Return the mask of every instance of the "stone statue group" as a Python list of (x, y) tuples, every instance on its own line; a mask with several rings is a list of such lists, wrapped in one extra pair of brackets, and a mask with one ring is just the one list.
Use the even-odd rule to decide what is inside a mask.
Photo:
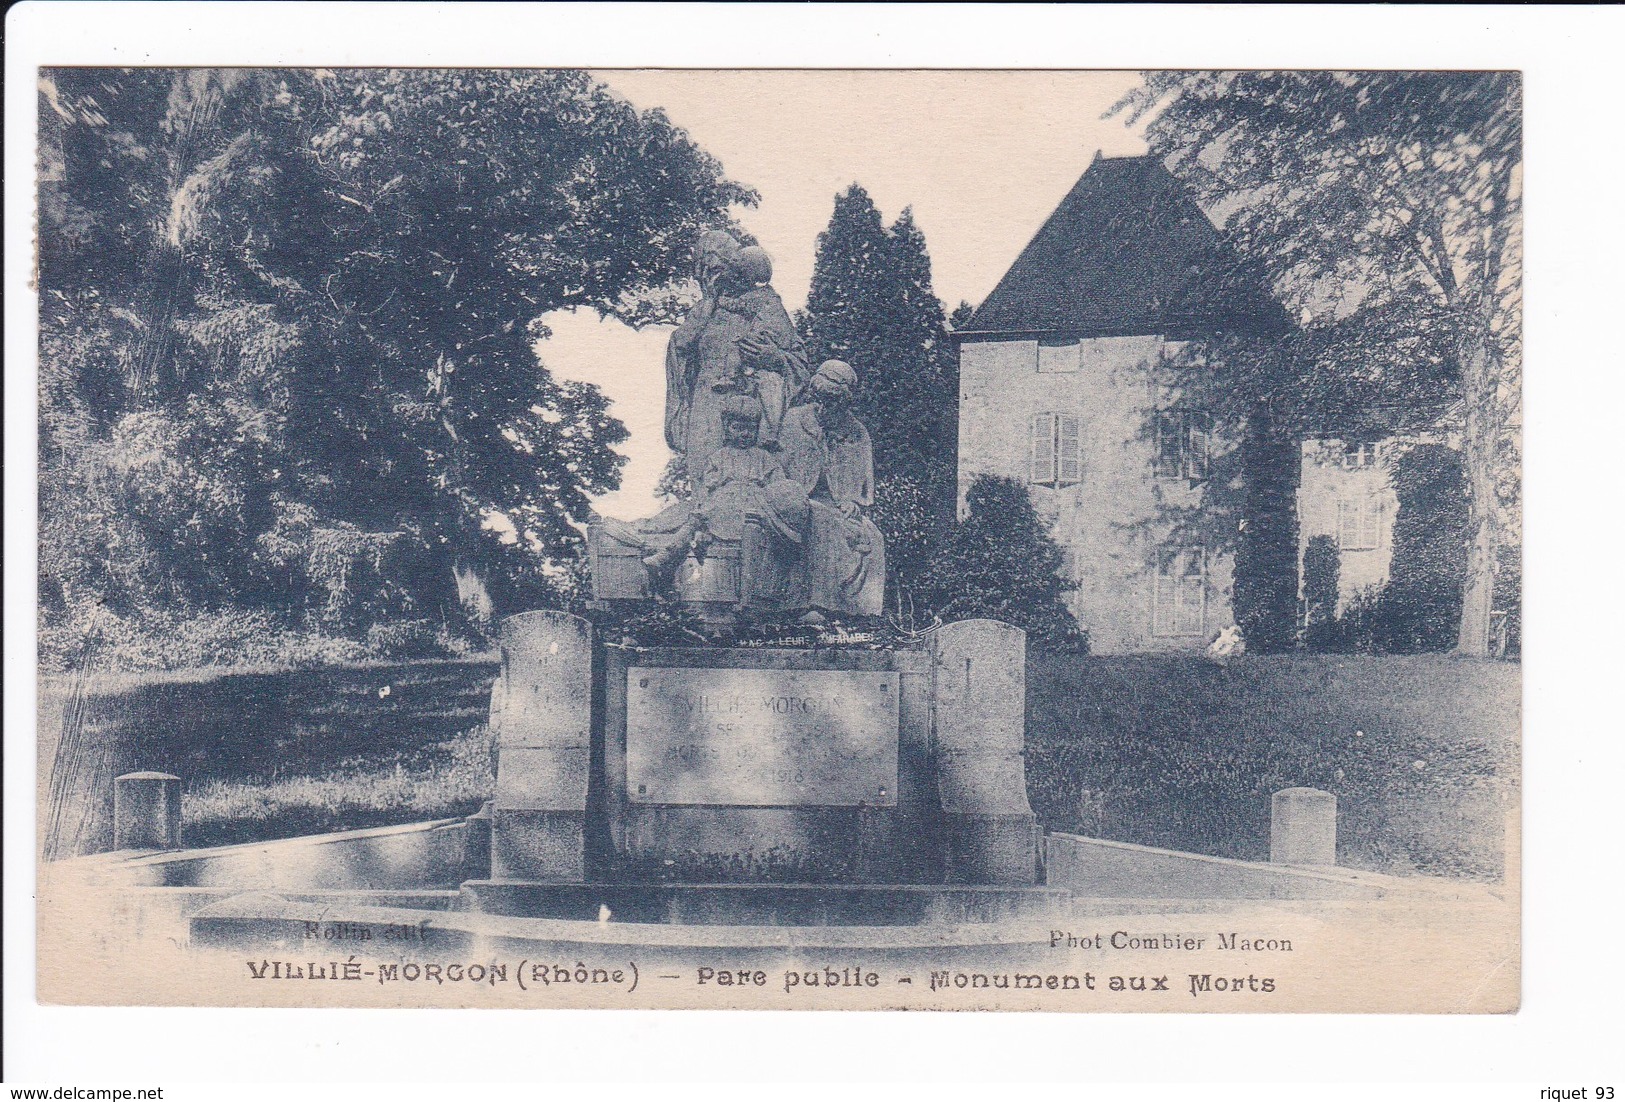
[[(874, 501), (873, 455), (869, 433), (851, 410), (859, 379), (852, 366), (832, 359), (811, 370), (804, 345), (771, 283), (773, 265), (765, 250), (742, 246), (728, 232), (710, 231), (697, 244), (694, 275), (702, 297), (670, 339), (666, 360), (665, 438), (669, 447), (683, 457), (691, 492), (655, 516), (631, 523), (599, 518), (590, 529), (595, 597), (606, 600), (664, 593), (749, 614), (819, 611), (851, 616), (881, 613), (885, 574), (884, 540), (868, 515)], [(635, 556), (642, 573), (614, 570), (613, 564)]]

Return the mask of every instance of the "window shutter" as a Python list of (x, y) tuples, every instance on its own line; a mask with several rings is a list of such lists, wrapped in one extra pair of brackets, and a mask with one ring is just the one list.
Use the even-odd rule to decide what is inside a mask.
[(1050, 486), (1055, 480), (1055, 413), (1036, 413), (1031, 420), (1031, 482)]
[(1081, 480), (1081, 435), (1079, 418), (1075, 415), (1059, 414), (1058, 419), (1058, 441), (1057, 448), (1058, 460), (1057, 483), (1061, 485), (1075, 484)]
[(1361, 518), (1362, 522), (1362, 546), (1374, 549), (1378, 547), (1382, 513), (1380, 503), (1373, 497), (1368, 496), (1365, 500)]
[(1200, 480), (1208, 478), (1210, 422), (1208, 415), (1201, 413), (1187, 413), (1186, 435), (1187, 443), (1185, 477), (1194, 480)]
[(1344, 550), (1363, 550), (1374, 549), (1379, 546), (1382, 512), (1381, 504), (1374, 496), (1369, 494), (1357, 498), (1341, 499), (1337, 502), (1337, 536), (1339, 547)]
[(1205, 548), (1198, 546), (1161, 551), (1159, 555), (1153, 598), (1153, 633), (1159, 635), (1199, 635), (1205, 633), (1206, 576)]
[(1201, 634), (1203, 630), (1205, 595), (1205, 585), (1203, 576), (1199, 573), (1187, 575), (1179, 579), (1179, 600), (1176, 630), (1181, 634)]
[(1157, 432), (1157, 475), (1164, 477), (1179, 477), (1181, 464), (1177, 414), (1165, 411), (1157, 414), (1156, 424)]

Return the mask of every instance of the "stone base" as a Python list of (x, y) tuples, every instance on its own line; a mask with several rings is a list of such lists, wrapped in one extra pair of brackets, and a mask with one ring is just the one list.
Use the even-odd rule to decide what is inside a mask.
[(1034, 813), (992, 815), (976, 814), (945, 814), (942, 818), (945, 831), (949, 878), (951, 882), (969, 884), (1025, 885), (1039, 883), (1038, 850), (1040, 831)]
[(602, 884), (543, 883), (508, 880), (469, 881), (462, 886), (463, 909), (483, 914), (582, 921), (604, 920), (602, 908), (609, 908), (608, 922), (674, 925), (765, 926), (852, 926), (873, 927), (982, 924), (1054, 918), (1064, 915), (1072, 894), (1050, 888), (929, 885), (677, 884), (654, 883)]
[(716, 952), (724, 952), (731, 967), (779, 968), (822, 951), (863, 950), (883, 954), (873, 961), (901, 968), (941, 968), (945, 955), (971, 950), (990, 967), (1015, 965), (1004, 953), (1035, 951), (1048, 957), (1051, 931), (1064, 917), (1063, 904), (1034, 905), (1009, 913), (1030, 916), (1009, 921), (870, 925), (828, 923), (803, 925), (588, 921), (329, 900), (314, 902), (252, 892), (213, 903), (193, 914), (183, 931), (193, 946), (244, 951), (270, 960), (286, 978), (322, 978), (317, 969), (333, 974), (343, 958), (311, 960), (313, 929), (327, 951), (365, 945), (364, 977), (389, 960), (424, 966), (425, 962), (490, 960), (505, 963), (563, 957), (597, 966), (606, 960), (621, 968), (632, 958), (648, 969), (676, 972), (716, 963)]
[(528, 878), (579, 882), (585, 878), (585, 814), (580, 812), (498, 808), (492, 812), (492, 830), (490, 846), (492, 876), (499, 878)]
[[(1033, 885), (1041, 881), (1035, 821), (1026, 793), (1023, 765), (1026, 638), (1018, 628), (978, 619), (941, 626), (924, 638), (875, 646), (649, 647), (602, 644), (586, 621), (557, 611), (510, 616), (502, 626), (503, 676), (493, 695), (493, 721), (501, 746), (490, 832), (490, 866), (472, 877), (535, 882), (931, 884)], [(685, 598), (702, 603), (726, 589), (728, 548), (717, 545), (701, 570), (678, 573), (698, 587)], [(478, 860), (484, 822), (470, 826), (469, 865)]]

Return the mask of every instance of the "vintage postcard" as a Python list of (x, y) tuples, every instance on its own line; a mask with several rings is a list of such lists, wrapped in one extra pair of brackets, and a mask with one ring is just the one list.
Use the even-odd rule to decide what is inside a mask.
[(38, 70), (38, 999), (52, 1005), (1500, 1013), (1520, 1006), (1522, 77), (1510, 71), (1094, 71), (51, 67)]

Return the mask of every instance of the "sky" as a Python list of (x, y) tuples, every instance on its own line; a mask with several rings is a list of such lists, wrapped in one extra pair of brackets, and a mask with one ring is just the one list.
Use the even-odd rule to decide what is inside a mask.
[[(930, 251), (936, 292), (950, 312), (961, 300), (979, 304), (1096, 155), (1131, 156), (1145, 152), (1142, 134), (1102, 115), (1139, 77), (1133, 72), (645, 70), (611, 70), (594, 74), (639, 109), (658, 107), (719, 161), (729, 177), (760, 192), (760, 207), (739, 211), (739, 220), (775, 260), (774, 284), (792, 311), (805, 304), (818, 233), (828, 224), (836, 194), (855, 182), (864, 186), (888, 223), (910, 205)], [(559, 376), (599, 384), (629, 431), (622, 488), (594, 503), (606, 515), (633, 520), (659, 508), (651, 489), (669, 457), (663, 441), (663, 359), (669, 328), (632, 329), (589, 313), (548, 315), (552, 336), (537, 345), (544, 363)]]

